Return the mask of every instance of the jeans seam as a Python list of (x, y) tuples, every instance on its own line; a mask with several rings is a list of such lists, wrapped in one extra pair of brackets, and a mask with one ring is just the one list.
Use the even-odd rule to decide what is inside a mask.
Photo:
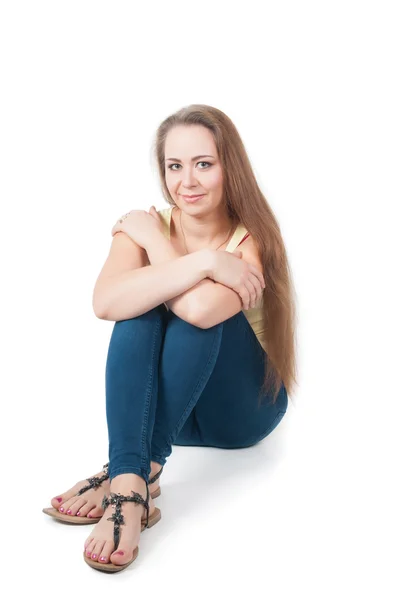
[(153, 394), (153, 383), (154, 363), (154, 359), (156, 344), (157, 336), (162, 322), (158, 320), (155, 327), (154, 331), (152, 349), (152, 353), (149, 372), (149, 380), (147, 390), (146, 403), (145, 403), (143, 423), (142, 432), (141, 442), (142, 446), (142, 451), (141, 468), (148, 468), (148, 464), (150, 460), (146, 453), (146, 436), (148, 421), (149, 409)]

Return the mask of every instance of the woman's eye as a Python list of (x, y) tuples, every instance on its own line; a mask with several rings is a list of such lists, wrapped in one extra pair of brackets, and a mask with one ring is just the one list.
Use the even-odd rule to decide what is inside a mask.
[[(175, 169), (171, 168), (175, 166), (181, 166), (177, 163), (173, 163), (168, 166), (168, 169), (173, 170), (177, 170)], [(211, 166), (211, 163), (210, 163), (206, 161), (201, 161), (196, 164), (202, 164), (206, 165)], [(208, 167), (203, 167), (206, 168)], [(176, 169), (178, 170), (180, 169)]]

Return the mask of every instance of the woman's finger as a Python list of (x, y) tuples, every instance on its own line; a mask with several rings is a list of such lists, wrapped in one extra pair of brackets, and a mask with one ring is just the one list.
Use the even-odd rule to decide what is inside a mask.
[(249, 293), (246, 287), (242, 284), (243, 285), (239, 285), (239, 287), (232, 289), (238, 293), (241, 298), (244, 310), (248, 310), (247, 309), (249, 305), (250, 298)]
[(247, 279), (245, 283), (246, 287), (247, 288), (249, 292), (250, 298), (249, 308), (254, 308), (255, 304), (256, 304), (257, 294), (256, 288), (250, 280), (251, 279)]
[(248, 262), (250, 272), (256, 276), (260, 281), (263, 287), (265, 287), (265, 282), (264, 277), (260, 270), (258, 269), (253, 265), (249, 263)]
[(251, 273), (250, 272), (248, 276), (251, 282), (254, 286), (256, 290), (256, 299), (255, 303), (256, 305), (262, 295), (263, 290), (261, 281), (253, 274)]
[(124, 231), (123, 227), (123, 223), (121, 223), (118, 221), (113, 227), (111, 233), (112, 237), (113, 236), (118, 232), (122, 232)]

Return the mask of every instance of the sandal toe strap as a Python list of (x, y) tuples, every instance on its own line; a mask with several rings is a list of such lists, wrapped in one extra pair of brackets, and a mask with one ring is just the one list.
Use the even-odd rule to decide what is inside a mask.
[(100, 477), (93, 477), (86, 479), (89, 483), (78, 491), (76, 495), (79, 496), (90, 489), (95, 489), (101, 485), (103, 481), (107, 480), (109, 478), (108, 467), (109, 463), (107, 463), (107, 464), (103, 466), (104, 471), (104, 475)]
[(113, 505), (115, 509), (114, 513), (107, 520), (114, 522), (114, 551), (118, 548), (120, 540), (120, 527), (125, 524), (124, 518), (121, 509), (122, 503), (127, 502), (134, 502), (142, 505), (146, 508), (147, 514), (146, 527), (148, 527), (149, 511), (149, 490), (147, 485), (147, 497), (146, 501), (139, 493), (132, 491), (132, 496), (127, 496), (117, 493), (110, 493), (110, 496), (104, 496), (102, 503), (102, 507), (105, 512), (109, 505)]

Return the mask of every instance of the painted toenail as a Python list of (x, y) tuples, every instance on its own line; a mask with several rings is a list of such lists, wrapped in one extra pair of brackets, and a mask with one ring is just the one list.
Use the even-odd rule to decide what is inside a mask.
[(119, 555), (124, 555), (124, 552), (122, 551), (117, 551), (119, 552), (115, 552), (114, 554)]
[(59, 512), (64, 512), (64, 508), (62, 507), (61, 506), (59, 510), (61, 511)]
[(69, 508), (67, 511), (67, 514), (71, 514), (71, 510)]
[(62, 497), (58, 497), (56, 498), (57, 502), (61, 502), (62, 501)]
[(101, 561), (105, 561), (106, 559), (106, 558), (102, 556), (101, 558), (100, 556), (100, 559)]
[(96, 554), (92, 554), (91, 558), (93, 559), (97, 558), (97, 555)]
[(80, 516), (80, 512), (79, 510), (76, 514), (76, 516)]
[(87, 556), (91, 556), (91, 552), (89, 551), (87, 551), (86, 554)]
[(90, 514), (86, 515), (89, 517), (87, 518), (92, 518), (94, 517)]

